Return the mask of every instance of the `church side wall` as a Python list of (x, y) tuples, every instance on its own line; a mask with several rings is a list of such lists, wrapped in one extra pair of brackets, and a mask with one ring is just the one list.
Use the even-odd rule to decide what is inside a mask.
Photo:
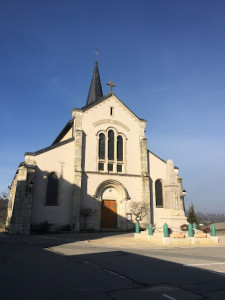
[[(32, 218), (32, 224), (36, 224), (42, 222), (46, 220), (51, 224), (67, 224), (71, 222), (72, 198), (73, 177), (74, 157), (74, 141), (56, 148), (33, 157), (36, 165), (36, 169), (33, 199)], [(59, 178), (58, 197), (58, 206), (45, 206), (48, 178), (48, 177), (51, 172), (55, 172)]]
[(13, 210), (15, 198), (17, 185), (18, 177), (18, 171), (19, 171), (18, 169), (14, 177), (14, 178), (10, 187), (9, 199), (8, 206), (7, 219), (6, 224), (9, 225)]
[[(153, 221), (158, 227), (162, 227), (166, 223), (173, 231), (180, 230), (180, 226), (186, 223), (186, 219), (184, 211), (183, 198), (182, 189), (183, 191), (182, 183), (182, 179), (178, 175), (178, 169), (175, 169), (172, 160), (169, 160), (166, 162), (163, 161), (155, 155), (150, 152), (149, 153), (150, 170), (151, 184), (151, 188), (152, 192), (151, 195), (151, 199), (154, 217)], [(156, 207), (156, 198), (155, 183), (157, 179), (160, 179), (162, 183), (163, 195), (163, 207)]]
[(166, 178), (166, 162), (163, 161), (159, 158), (150, 152), (148, 152), (149, 157), (150, 169), (150, 175), (151, 181), (150, 179), (151, 189), (152, 205), (153, 215), (153, 220), (154, 224), (158, 222), (160, 215), (164, 209), (165, 208), (157, 208), (156, 206), (155, 187), (155, 183), (157, 179), (161, 179), (164, 185)]

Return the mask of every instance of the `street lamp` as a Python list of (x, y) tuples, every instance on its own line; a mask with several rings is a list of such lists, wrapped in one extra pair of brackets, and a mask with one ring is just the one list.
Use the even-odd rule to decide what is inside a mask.
[(186, 194), (186, 190), (184, 189), (182, 192), (182, 196), (181, 197), (183, 201), (183, 207), (185, 213), (185, 207), (184, 198)]

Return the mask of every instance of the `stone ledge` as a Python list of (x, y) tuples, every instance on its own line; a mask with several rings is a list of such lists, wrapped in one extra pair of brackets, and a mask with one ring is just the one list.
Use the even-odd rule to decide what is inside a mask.
[(199, 232), (201, 233), (195, 233), (194, 236), (196, 238), (207, 238), (207, 234), (203, 232)]
[(175, 239), (180, 238), (185, 238), (185, 235), (182, 233), (174, 233), (169, 236), (172, 238), (177, 238)]
[[(135, 233), (134, 237), (136, 239), (148, 241), (157, 244), (171, 244), (182, 245), (201, 244), (215, 244), (219, 243), (219, 238), (216, 236), (211, 236), (203, 238), (201, 236), (200, 238), (196, 237), (188, 237), (181, 233), (175, 233), (170, 235), (170, 237), (163, 237), (163, 235), (159, 236), (155, 235), (144, 235), (140, 233)], [(176, 235), (176, 237), (173, 236)]]

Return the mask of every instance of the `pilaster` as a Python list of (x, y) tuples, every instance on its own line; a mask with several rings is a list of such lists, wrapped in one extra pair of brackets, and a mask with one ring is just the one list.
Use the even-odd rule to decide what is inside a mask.
[[(145, 123), (144, 120), (141, 124), (140, 129), (140, 153), (141, 173), (141, 199), (139, 200), (146, 202), (149, 206), (149, 210), (150, 208), (150, 179), (148, 161), (147, 141), (146, 137), (145, 139), (144, 131), (145, 127)], [(150, 209), (147, 217), (146, 218), (146, 222), (149, 223), (150, 221)]]
[(83, 113), (79, 110), (73, 110), (73, 115), (75, 119), (73, 132), (74, 132), (75, 141), (74, 142), (74, 178), (73, 199), (73, 203), (72, 220), (73, 230), (75, 231), (79, 231), (80, 229), (80, 209), (81, 193), (82, 171), (82, 160), (83, 136), (82, 123), (82, 119)]
[[(35, 166), (30, 166), (25, 164), (19, 167), (17, 175), (15, 179), (16, 180), (13, 184), (12, 190), (10, 192), (10, 206), (8, 215), (9, 221), (8, 219), (9, 225), (9, 235), (29, 235), (30, 233), (32, 206), (33, 189), (35, 173)], [(11, 219), (10, 217), (11, 214)]]

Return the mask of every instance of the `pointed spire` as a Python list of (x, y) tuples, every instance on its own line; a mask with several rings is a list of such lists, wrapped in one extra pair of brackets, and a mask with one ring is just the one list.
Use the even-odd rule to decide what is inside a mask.
[(90, 104), (98, 100), (103, 96), (101, 82), (98, 68), (98, 64), (97, 60), (96, 60), (93, 74), (90, 87), (88, 96), (87, 100), (86, 105)]

